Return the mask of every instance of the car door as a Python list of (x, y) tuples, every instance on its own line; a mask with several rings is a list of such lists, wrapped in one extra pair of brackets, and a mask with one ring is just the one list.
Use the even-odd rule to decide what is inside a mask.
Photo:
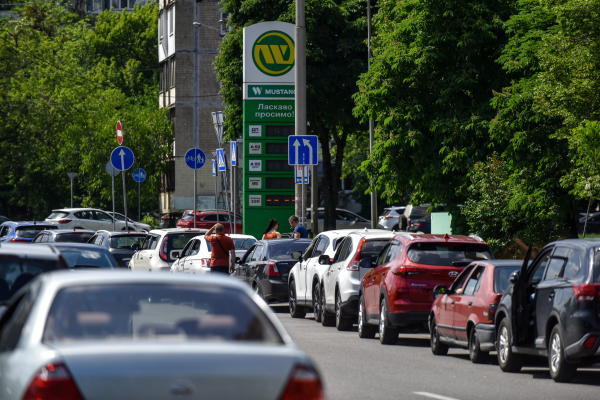
[(328, 248), (329, 248), (330, 240), (328, 236), (323, 234), (318, 237), (318, 241), (313, 248), (309, 259), (303, 262), (304, 268), (303, 272), (304, 272), (305, 285), (306, 289), (305, 293), (305, 297), (307, 304), (312, 304), (313, 298), (313, 278), (316, 272), (316, 269), (318, 265), (318, 260), (321, 255), (325, 255)]
[(377, 269), (384, 264), (384, 260), (387, 258), (391, 248), (391, 243), (387, 243), (381, 251), (377, 261), (376, 266), (366, 273), (362, 280), (364, 293), (365, 306), (365, 310), (370, 317), (377, 316), (379, 312), (379, 301), (378, 297), (379, 295), (378, 288), (375, 283), (376, 277)]
[(78, 219), (74, 222), (76, 227), (80, 227), (84, 229), (94, 230), (94, 231), (98, 230), (96, 226), (95, 216), (93, 210), (82, 210), (84, 211), (79, 211), (72, 214)]
[(373, 293), (374, 297), (374, 302), (376, 302), (376, 312), (379, 313), (379, 306), (380, 294), (384, 286), (385, 278), (391, 266), (391, 262), (399, 255), (402, 248), (402, 244), (398, 241), (392, 239), (389, 243), (389, 249), (387, 252), (382, 265), (378, 266), (374, 272), (374, 283), (375, 289)]
[(440, 335), (452, 338), (455, 338), (453, 327), (453, 323), (456, 299), (456, 297), (452, 298), (451, 297), (455, 296), (464, 289), (464, 287), (466, 280), (470, 275), (475, 265), (476, 264), (471, 264), (465, 268), (449, 288), (447, 294), (443, 295), (440, 305), (436, 311), (436, 319)]
[(307, 283), (307, 273), (308, 265), (313, 256), (314, 251), (318, 243), (321, 239), (321, 235), (315, 237), (303, 255), (303, 260), (299, 264), (297, 272), (297, 276), (295, 280), (296, 292), (296, 297), (297, 301), (304, 302), (307, 298), (307, 291), (311, 291), (307, 287), (311, 284)]
[(352, 255), (353, 255), (357, 247), (354, 242), (359, 238), (355, 235), (349, 235), (344, 242), (344, 248), (340, 254), (339, 259), (329, 267), (327, 277), (327, 286), (326, 290), (327, 300), (327, 304), (331, 305), (335, 303), (335, 288), (338, 276), (341, 270), (346, 268)]
[(96, 230), (103, 230), (112, 231), (113, 225), (113, 218), (109, 215), (101, 211), (94, 211), (96, 218), (95, 217)]
[(257, 245), (255, 245), (249, 249), (241, 260), (239, 264), (236, 265), (236, 269), (235, 276), (239, 279), (243, 281), (246, 281), (247, 270), (249, 261), (252, 259), (252, 256), (257, 247)]
[(198, 219), (198, 215), (196, 215), (197, 227), (197, 228), (208, 229), (209, 229), (217, 223), (217, 214), (215, 213), (213, 214), (209, 214), (204, 216), (200, 219)]
[(188, 261), (189, 257), (192, 253), (195, 242), (195, 239), (191, 239), (186, 245), (182, 251), (180, 257), (175, 264), (177, 264), (176, 269), (177, 272), (188, 273), (190, 272), (190, 269), (186, 263)]
[(186, 259), (184, 266), (184, 272), (189, 273), (195, 273), (201, 271), (201, 260), (200, 249), (202, 244), (202, 240), (197, 239), (193, 239), (194, 241), (190, 248), (190, 252)]
[(158, 243), (158, 237), (155, 235), (147, 235), (147, 236), (142, 246), (142, 249), (136, 253), (136, 260), (134, 264), (135, 269), (142, 270), (150, 270), (150, 263), (154, 250)]
[(351, 238), (347, 237), (343, 239), (343, 242), (339, 246), (333, 258), (332, 264), (328, 266), (326, 270), (323, 273), (322, 279), (323, 283), (324, 293), (321, 294), (325, 296), (325, 301), (327, 306), (331, 307), (335, 302), (335, 292), (332, 279), (334, 269), (338, 270), (336, 269), (343, 263), (347, 256), (347, 249), (350, 241), (351, 245)]
[(259, 271), (260, 267), (265, 264), (263, 260), (264, 260), (266, 251), (266, 245), (259, 243), (256, 247), (255, 251), (254, 251), (246, 269), (246, 282), (252, 285), (252, 284), (255, 279), (257, 271)]
[(485, 270), (484, 266), (477, 265), (472, 268), (472, 272), (467, 279), (462, 290), (462, 294), (457, 296), (455, 300), (453, 318), (453, 332), (455, 339), (463, 341), (467, 341), (467, 331), (466, 329), (469, 316), (473, 313), (475, 296), (481, 284)]

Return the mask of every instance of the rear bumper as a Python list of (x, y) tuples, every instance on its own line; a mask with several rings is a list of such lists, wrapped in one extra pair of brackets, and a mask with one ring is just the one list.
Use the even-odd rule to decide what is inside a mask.
[(393, 313), (389, 313), (389, 321), (390, 325), (399, 327), (411, 325), (416, 324), (421, 324), (425, 325), (428, 324), (429, 317), (430, 313), (429, 311), (407, 311), (409, 312)]
[[(565, 354), (568, 359), (579, 359), (592, 356), (600, 357), (600, 332), (593, 332), (585, 335), (578, 341), (570, 345), (565, 348)], [(591, 337), (596, 337), (595, 343), (590, 349), (586, 349), (583, 344)]]
[(487, 352), (491, 351), (495, 351), (495, 340), (496, 342), (495, 328), (494, 324), (480, 324), (482, 323), (476, 325), (477, 337), (480, 343), (480, 347), (482, 351), (486, 351)]
[(285, 302), (289, 301), (288, 282), (274, 280), (268, 279), (270, 280), (263, 280), (259, 282), (260, 288), (262, 291), (263, 298), (267, 301), (276, 301)]
[(345, 314), (349, 316), (358, 316), (359, 299), (358, 295), (353, 295), (348, 298), (348, 300), (341, 303), (340, 308), (343, 312)]

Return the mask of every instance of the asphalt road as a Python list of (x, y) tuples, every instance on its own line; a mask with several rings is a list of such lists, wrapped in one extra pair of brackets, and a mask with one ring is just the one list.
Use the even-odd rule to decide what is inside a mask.
[(311, 319), (314, 314), (307, 314), (306, 319), (292, 319), (286, 306), (273, 306), (274, 310), (296, 343), (313, 358), (322, 373), (328, 400), (371, 399), (464, 400), (497, 399), (600, 399), (600, 368), (581, 368), (572, 384), (557, 384), (548, 375), (547, 360), (533, 357), (531, 364), (516, 374), (503, 373), (497, 365), (496, 354), (492, 353), (488, 364), (478, 365), (471, 363), (466, 350), (451, 349), (447, 356), (435, 356), (431, 353), (428, 334), (401, 334), (396, 345), (382, 346), (377, 339), (359, 339), (355, 326), (352, 332), (338, 332), (335, 327), (324, 327)]

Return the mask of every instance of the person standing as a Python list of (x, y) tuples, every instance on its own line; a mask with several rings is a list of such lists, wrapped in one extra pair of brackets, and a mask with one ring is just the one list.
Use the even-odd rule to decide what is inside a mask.
[(296, 238), (308, 238), (308, 232), (304, 226), (299, 223), (299, 218), (294, 215), (289, 218), (289, 222), (293, 230), (293, 237)]
[[(222, 224), (217, 223), (206, 232), (205, 236), (205, 240), (211, 244), (211, 273), (221, 273), (228, 274), (233, 273), (236, 259), (234, 241), (229, 237), (224, 235), (224, 228)], [(216, 235), (212, 236), (213, 231)]]
[(271, 219), (269, 223), (268, 227), (264, 234), (262, 238), (263, 240), (268, 239), (281, 239), (281, 235), (278, 231), (277, 233), (278, 224), (278, 220), (276, 219)]

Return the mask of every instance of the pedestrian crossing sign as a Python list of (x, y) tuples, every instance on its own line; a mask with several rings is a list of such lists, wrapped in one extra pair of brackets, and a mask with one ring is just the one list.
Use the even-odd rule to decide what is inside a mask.
[(222, 149), (217, 149), (217, 157), (218, 171), (226, 171), (226, 164), (224, 154), (224, 150)]

